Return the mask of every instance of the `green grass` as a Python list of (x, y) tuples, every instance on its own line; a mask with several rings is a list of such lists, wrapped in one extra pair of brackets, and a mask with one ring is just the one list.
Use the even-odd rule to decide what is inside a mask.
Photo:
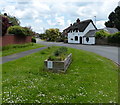
[(44, 61), (57, 47), (50, 47), (46, 49), (41, 51), (24, 57), (17, 60), (5, 63), (2, 65), (3, 69), (2, 74), (3, 78), (2, 79), (2, 90), (3, 94), (2, 98), (3, 103), (113, 103), (111, 102), (116, 103), (118, 102), (118, 67), (111, 61), (107, 59), (96, 54), (85, 51), (69, 48), (68, 51), (73, 54), (73, 60), (70, 66), (65, 74), (61, 74), (43, 71), (43, 67)]
[(26, 44), (18, 44), (10, 45), (2, 47), (2, 52), (0, 52), (0, 56), (5, 56), (10, 55), (16, 53), (23, 52), (21, 51), (26, 51), (32, 49), (43, 47), (45, 46), (43, 45), (42, 45), (34, 43), (28, 43)]

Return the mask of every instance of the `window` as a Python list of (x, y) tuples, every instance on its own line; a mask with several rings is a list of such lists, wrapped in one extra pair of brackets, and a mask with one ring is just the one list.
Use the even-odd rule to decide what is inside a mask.
[(89, 37), (86, 37), (86, 41), (88, 42), (89, 41)]
[(78, 41), (78, 36), (75, 36), (75, 41)]
[(73, 40), (73, 38), (70, 39)]

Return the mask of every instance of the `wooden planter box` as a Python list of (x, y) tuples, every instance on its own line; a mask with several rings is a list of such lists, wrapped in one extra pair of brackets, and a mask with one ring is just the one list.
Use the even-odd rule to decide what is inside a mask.
[(65, 72), (69, 66), (72, 60), (72, 54), (69, 54), (65, 59), (64, 61), (50, 61), (46, 60), (44, 61), (45, 69), (48, 70), (55, 72)]

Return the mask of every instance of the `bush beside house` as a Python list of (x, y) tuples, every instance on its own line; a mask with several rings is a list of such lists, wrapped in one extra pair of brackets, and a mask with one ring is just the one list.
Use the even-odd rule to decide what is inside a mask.
[(96, 44), (109, 45), (115, 45), (120, 46), (120, 32), (119, 32), (112, 34), (109, 33), (103, 30), (101, 30), (95, 33), (97, 34), (95, 35), (96, 39)]

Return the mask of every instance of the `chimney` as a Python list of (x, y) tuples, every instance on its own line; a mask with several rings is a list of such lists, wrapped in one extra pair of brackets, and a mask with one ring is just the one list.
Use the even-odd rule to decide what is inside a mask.
[(69, 25), (72, 26), (72, 24)]
[(4, 13), (4, 16), (7, 16), (7, 13)]
[(80, 23), (80, 19), (78, 18), (76, 21), (76, 23)]

